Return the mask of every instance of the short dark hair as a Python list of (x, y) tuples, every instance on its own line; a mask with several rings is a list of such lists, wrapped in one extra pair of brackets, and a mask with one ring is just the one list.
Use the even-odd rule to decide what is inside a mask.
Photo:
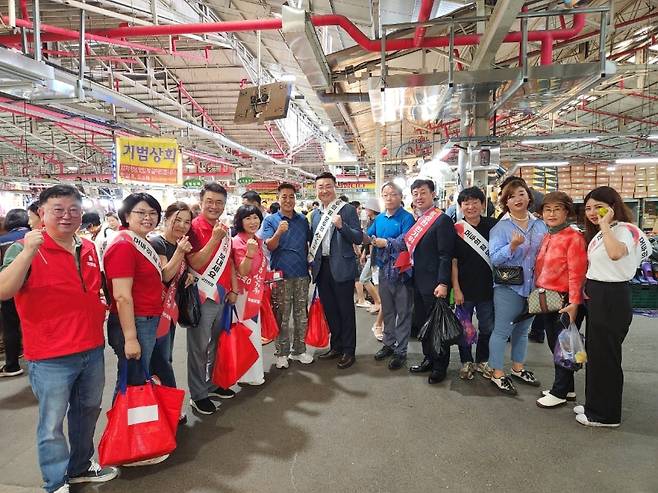
[(315, 182), (316, 182), (321, 179), (331, 179), (336, 185), (337, 181), (336, 178), (332, 173), (328, 172), (323, 172), (315, 177)]
[(294, 185), (290, 183), (285, 182), (283, 183), (282, 183), (278, 186), (277, 191), (280, 192), (285, 189), (288, 189), (294, 191), (292, 192), (296, 192), (296, 189)]
[(228, 194), (225, 188), (221, 185), (215, 182), (207, 182), (202, 186), (200, 193), (200, 200), (202, 200), (206, 192), (211, 192), (220, 194), (227, 198)]
[(113, 217), (118, 219), (117, 213), (112, 211), (105, 213), (105, 218)]
[(82, 197), (79, 191), (76, 187), (70, 185), (58, 184), (60, 185), (55, 185), (44, 190), (40, 193), (38, 201), (39, 206), (45, 205), (50, 198), (67, 197), (72, 197), (78, 202), (82, 203)]
[(141, 192), (142, 193), (133, 193), (127, 196), (124, 200), (121, 208), (118, 213), (120, 221), (123, 227), (128, 227), (128, 223), (126, 219), (127, 215), (131, 212), (138, 203), (143, 201), (156, 210), (158, 215), (157, 224), (161, 222), (162, 210), (158, 201), (150, 194)]
[(279, 202), (273, 202), (269, 207), (269, 212), (270, 214), (274, 214), (278, 212), (279, 211), (281, 207)]
[(243, 224), (244, 219), (252, 215), (257, 215), (262, 223), (263, 219), (262, 213), (260, 209), (252, 205), (244, 205), (239, 207), (235, 214), (234, 219), (234, 226), (237, 233), (245, 232)]
[(29, 211), (33, 213), (38, 215), (39, 204), (38, 200), (35, 200), (27, 207), (27, 211)]
[(348, 199), (347, 195), (342, 195), (338, 198), (342, 201), (346, 203), (349, 203), (349, 197)]
[(312, 205), (320, 207), (318, 206), (320, 205), (318, 201), (314, 201), (313, 200)]
[(260, 205), (262, 204), (262, 201), (260, 196), (257, 192), (253, 191), (248, 191), (244, 193), (243, 193), (241, 197), (241, 198), (250, 202), (254, 202)]
[(361, 207), (361, 203), (358, 201), (353, 201), (349, 203), (351, 205), (357, 209), (360, 207)]
[(87, 212), (82, 215), (81, 225), (85, 227), (90, 226), (100, 226), (101, 222), (100, 215), (96, 212)]
[(425, 179), (417, 179), (410, 185), (410, 189), (413, 193), (413, 190), (420, 188), (423, 186), (427, 186), (431, 193), (435, 191), (435, 185), (433, 180)]
[(8, 211), (5, 217), (4, 227), (6, 231), (10, 231), (17, 228), (27, 228), (29, 225), (29, 220), (28, 215), (26, 210), (24, 209), (15, 208)]
[(486, 202), (486, 198), (484, 194), (480, 188), (476, 187), (471, 187), (462, 190), (458, 195), (457, 199), (457, 203), (461, 206), (462, 202), (472, 199), (476, 199), (484, 204)]
[(166, 209), (164, 213), (164, 218), (167, 219), (178, 212), (185, 211), (189, 212), (191, 219), (195, 216), (194, 215), (190, 208), (190, 207), (187, 203), (180, 201), (176, 201), (169, 205)]

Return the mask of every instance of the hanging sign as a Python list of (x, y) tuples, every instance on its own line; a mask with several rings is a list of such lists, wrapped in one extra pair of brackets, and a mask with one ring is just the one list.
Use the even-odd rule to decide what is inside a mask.
[(204, 181), (202, 179), (198, 178), (188, 178), (190, 179), (186, 179), (183, 183), (183, 187), (186, 188), (199, 188), (203, 186), (204, 185)]
[(242, 177), (237, 180), (238, 184), (243, 185), (251, 184), (254, 180), (253, 178), (248, 176), (243, 176), (245, 177)]
[(117, 183), (143, 183), (177, 185), (182, 183), (182, 158), (180, 150), (175, 139), (141, 137), (117, 137), (115, 142), (114, 159), (116, 170)]

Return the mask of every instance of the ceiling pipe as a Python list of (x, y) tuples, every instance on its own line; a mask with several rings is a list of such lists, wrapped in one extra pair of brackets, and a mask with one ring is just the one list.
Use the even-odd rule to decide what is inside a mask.
[(316, 93), (321, 103), (325, 104), (342, 103), (369, 103), (370, 101), (368, 93), (358, 93), (354, 92), (344, 93), (328, 93), (321, 91), (319, 91)]
[[(435, 0), (422, 0), (421, 5), (418, 16), (418, 22), (421, 23), (428, 21)], [(416, 28), (414, 39), (414, 47), (420, 47), (425, 36), (426, 28), (421, 26)]]
[[(142, 26), (132, 26), (88, 31), (88, 39), (103, 43), (129, 47), (136, 49), (170, 55), (166, 50), (129, 42), (116, 38), (161, 36), (226, 32), (239, 32), (259, 30), (276, 30), (282, 28), (282, 19), (274, 19), (254, 20), (208, 23)], [(345, 16), (332, 14), (333, 15), (313, 15), (310, 20), (315, 27), (330, 26), (340, 26), (358, 44), (366, 51), (379, 53), (383, 49), (380, 40), (369, 38)], [(568, 40), (578, 35), (585, 27), (585, 15), (574, 9), (572, 28), (566, 29), (528, 31), (528, 41), (550, 43), (556, 40)], [(43, 35), (42, 41), (58, 41), (78, 39), (79, 35), (77, 31), (42, 24)], [(394, 51), (414, 49), (414, 38), (401, 38), (399, 39), (387, 39), (384, 47), (385, 51)], [(450, 43), (450, 36), (423, 38), (419, 47), (426, 48), (448, 47)], [(470, 46), (480, 43), (481, 34), (454, 36), (454, 46)], [(20, 35), (0, 35), (0, 44), (9, 45), (16, 45), (21, 42)], [(510, 32), (504, 38), (504, 43), (520, 43), (522, 38), (522, 32)], [(32, 23), (16, 19), (20, 27), (33, 28)], [(8, 22), (8, 18), (3, 16), (4, 22)]]

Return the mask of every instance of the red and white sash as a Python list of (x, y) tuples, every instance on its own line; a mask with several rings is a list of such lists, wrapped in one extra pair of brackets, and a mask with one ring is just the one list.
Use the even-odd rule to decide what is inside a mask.
[[(149, 242), (132, 231), (126, 230), (121, 230), (111, 239), (104, 252), (103, 257), (120, 241), (129, 241), (136, 249), (140, 253), (152, 264), (162, 278), (162, 270), (159, 257)], [(101, 264), (104, 272), (104, 260), (101, 260)]]
[[(634, 252), (627, 252), (631, 255), (634, 255), (638, 265), (643, 261), (649, 258), (652, 252), (652, 246), (647, 236), (643, 231), (633, 224), (623, 222), (619, 222), (613, 227), (624, 227), (630, 231), (636, 248)], [(591, 241), (588, 246), (588, 255), (597, 248), (603, 244), (603, 232), (599, 231)]]
[(260, 306), (263, 296), (266, 277), (267, 265), (267, 260), (263, 252), (260, 252), (261, 262), (257, 272), (254, 276), (238, 277), (239, 281), (246, 292), (246, 300), (241, 320), (246, 320), (251, 319), (258, 315), (260, 311)]
[(219, 302), (218, 284), (223, 272), (227, 265), (230, 257), (231, 249), (231, 240), (228, 233), (223, 239), (216, 253), (208, 266), (202, 274), (190, 269), (191, 274), (193, 275), (198, 286), (201, 302), (208, 298), (212, 298), (215, 302)]
[(176, 297), (179, 281), (185, 272), (187, 267), (185, 261), (181, 261), (180, 267), (176, 275), (172, 280), (166, 292), (163, 307), (163, 311), (160, 317), (159, 324), (156, 331), (156, 338), (162, 337), (168, 333), (172, 324), (176, 324), (179, 316), (179, 309), (176, 301)]
[(455, 229), (459, 237), (481, 257), (488, 265), (492, 269), (493, 269), (489, 254), (488, 241), (471, 225), (466, 221), (462, 220), (455, 223)]
[(442, 211), (437, 208), (433, 208), (423, 214), (405, 235), (404, 240), (408, 251), (401, 252), (396, 261), (395, 265), (401, 273), (413, 267), (413, 254), (416, 247), (420, 241), (437, 219), (442, 215)]
[(312, 262), (314, 259), (318, 249), (320, 247), (325, 236), (331, 227), (333, 217), (339, 212), (346, 203), (339, 199), (331, 203), (323, 212), (317, 228), (313, 236), (309, 250), (308, 261)]

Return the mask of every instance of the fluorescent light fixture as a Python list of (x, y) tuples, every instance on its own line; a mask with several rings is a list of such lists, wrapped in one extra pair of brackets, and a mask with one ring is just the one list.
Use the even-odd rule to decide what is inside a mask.
[(642, 158), (638, 157), (636, 158), (625, 158), (615, 160), (616, 164), (658, 164), (658, 157)]
[(321, 132), (325, 132), (329, 131), (329, 126), (327, 125), (321, 125), (320, 124), (319, 129)]
[(647, 137), (647, 139), (652, 140), (658, 140), (658, 134), (652, 134)]
[(605, 169), (608, 171), (615, 171), (617, 169), (616, 166), (609, 166)]
[(290, 74), (286, 73), (287, 74), (282, 74), (279, 78), (280, 81), (285, 82), (293, 82), (296, 80), (296, 76), (294, 74)]
[(597, 142), (599, 139), (599, 137), (565, 137), (563, 138), (535, 139), (530, 139), (522, 140), (520, 144), (548, 144), (559, 143), (582, 142)]
[(569, 161), (548, 161), (544, 162), (523, 162), (517, 163), (517, 167), (556, 167), (565, 166), (569, 165)]
[(79, 168), (76, 166), (68, 166), (65, 168), (69, 171), (78, 171)]

